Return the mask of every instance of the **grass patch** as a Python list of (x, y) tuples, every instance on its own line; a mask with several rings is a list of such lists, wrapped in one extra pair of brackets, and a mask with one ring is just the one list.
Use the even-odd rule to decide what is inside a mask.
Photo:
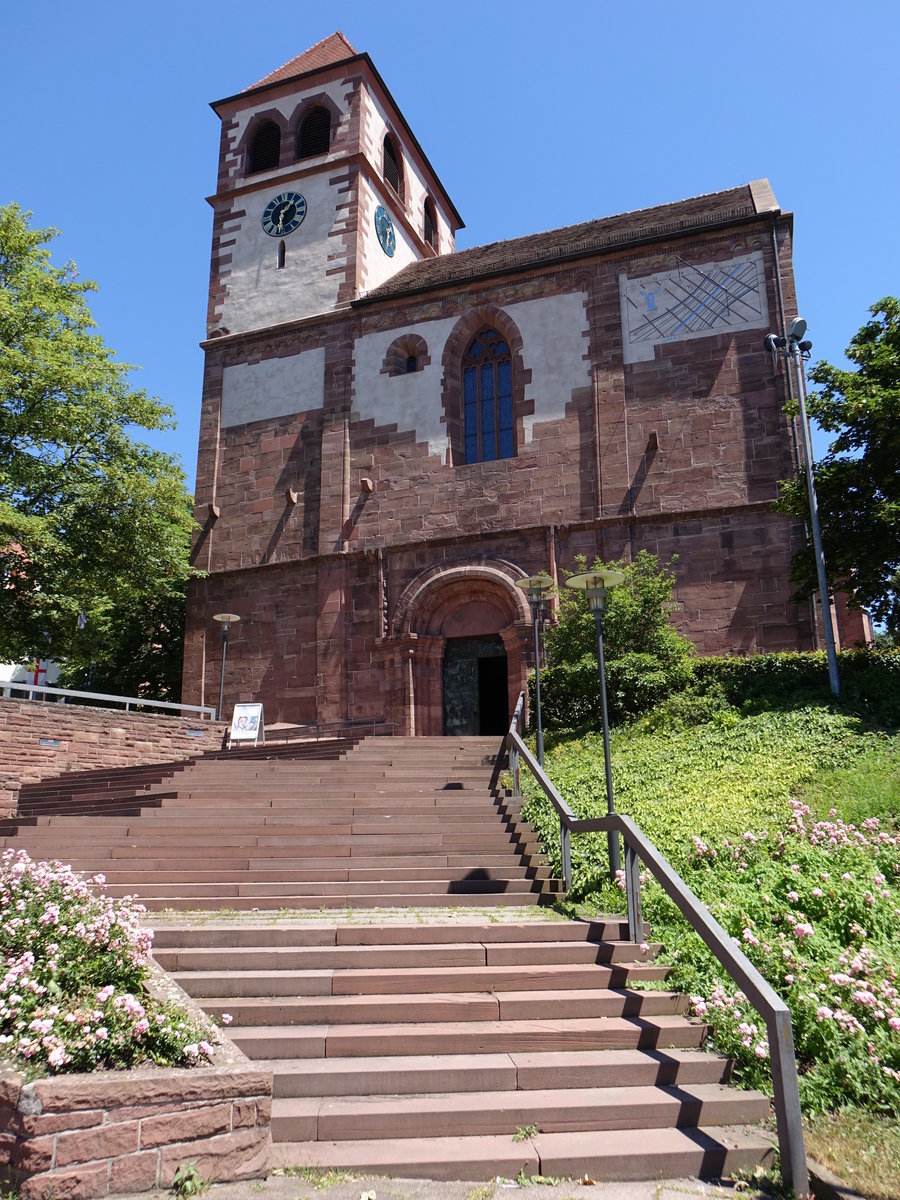
[(343, 1183), (352, 1182), (361, 1177), (347, 1170), (282, 1166), (275, 1169), (270, 1173), (274, 1176), (288, 1177), (300, 1180), (312, 1186), (315, 1190), (323, 1191)]
[(856, 1110), (844, 1109), (816, 1120), (809, 1125), (805, 1134), (807, 1149), (811, 1157), (829, 1169), (845, 1183), (871, 1200), (896, 1200), (900, 1193), (900, 1126), (897, 1121)]
[[(882, 1114), (900, 1114), (900, 958), (896, 937), (900, 908), (899, 737), (876, 732), (847, 710), (824, 703), (784, 709), (731, 710), (689, 730), (660, 728), (653, 718), (613, 732), (612, 755), (616, 808), (632, 817), (791, 1007), (804, 1111), (816, 1115), (849, 1103)], [(711, 1024), (716, 1048), (735, 1060), (738, 1080), (770, 1091), (769, 1051), (764, 1024), (656, 884), (645, 875), (644, 911), (672, 969), (669, 985), (691, 996), (695, 1013)], [(580, 817), (602, 815), (606, 806), (601, 737), (554, 737), (545, 759), (549, 775)], [(566, 905), (599, 912), (624, 911), (624, 890), (609, 884), (605, 834), (573, 837), (573, 887)], [(556, 813), (523, 772), (527, 792), (526, 817), (539, 828), (555, 870), (560, 870)]]

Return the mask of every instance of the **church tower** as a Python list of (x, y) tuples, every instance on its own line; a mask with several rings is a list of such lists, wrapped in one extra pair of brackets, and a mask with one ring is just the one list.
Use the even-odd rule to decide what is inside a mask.
[(209, 337), (243, 334), (322, 314), (344, 305), (392, 277), (411, 262), (452, 251), (462, 221), (367, 53), (359, 54), (341, 33), (335, 33), (240, 93), (211, 105), (222, 121), (217, 191), (210, 200), (215, 212), (207, 331)]

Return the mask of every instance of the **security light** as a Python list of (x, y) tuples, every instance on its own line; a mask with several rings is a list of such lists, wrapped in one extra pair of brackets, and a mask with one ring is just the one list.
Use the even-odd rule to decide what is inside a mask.
[(794, 343), (800, 342), (803, 338), (807, 329), (807, 323), (803, 318), (797, 317), (791, 323), (788, 333), (788, 341)]

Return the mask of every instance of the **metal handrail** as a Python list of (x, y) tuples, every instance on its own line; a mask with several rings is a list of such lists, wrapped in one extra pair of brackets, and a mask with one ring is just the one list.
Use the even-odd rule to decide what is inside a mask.
[(5, 681), (0, 686), (0, 691), (7, 690), (29, 693), (28, 700), (33, 699), (32, 693), (37, 692), (42, 694), (73, 698), (101, 700), (124, 705), (126, 712), (130, 712), (130, 705), (176, 710), (189, 713), (198, 713), (202, 717), (208, 714), (211, 720), (215, 721), (217, 709), (213, 706), (195, 705), (158, 701), (142, 698), (63, 689), (17, 681)]
[(778, 1140), (784, 1185), (802, 1196), (809, 1194), (809, 1181), (803, 1133), (797, 1070), (789, 1006), (772, 988), (659, 851), (629, 817), (615, 813), (598, 818), (578, 819), (541, 767), (519, 734), (523, 716), (525, 695), (521, 693), (504, 743), (514, 781), (514, 794), (520, 796), (520, 764), (522, 759), (556, 810), (560, 824), (561, 853), (565, 888), (571, 887), (571, 833), (608, 832), (620, 833), (626, 845), (625, 876), (629, 937), (635, 943), (643, 940), (640, 882), (640, 863), (648, 868), (727, 973), (736, 982), (765, 1021), (770, 1052)]

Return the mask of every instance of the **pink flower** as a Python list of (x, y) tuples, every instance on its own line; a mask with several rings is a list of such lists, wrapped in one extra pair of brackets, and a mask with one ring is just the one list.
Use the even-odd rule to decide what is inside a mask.
[(222, 1024), (226, 1025), (226, 1026), (232, 1023), (233, 1019), (232, 1015), (228, 1013), (223, 1013), (221, 1017)]
[(814, 931), (812, 925), (808, 923), (798, 923), (793, 930), (794, 936), (801, 940), (812, 936)]
[(817, 1020), (821, 1022), (832, 1018), (834, 1014), (832, 1009), (823, 1005), (818, 1008), (817, 1013)]

